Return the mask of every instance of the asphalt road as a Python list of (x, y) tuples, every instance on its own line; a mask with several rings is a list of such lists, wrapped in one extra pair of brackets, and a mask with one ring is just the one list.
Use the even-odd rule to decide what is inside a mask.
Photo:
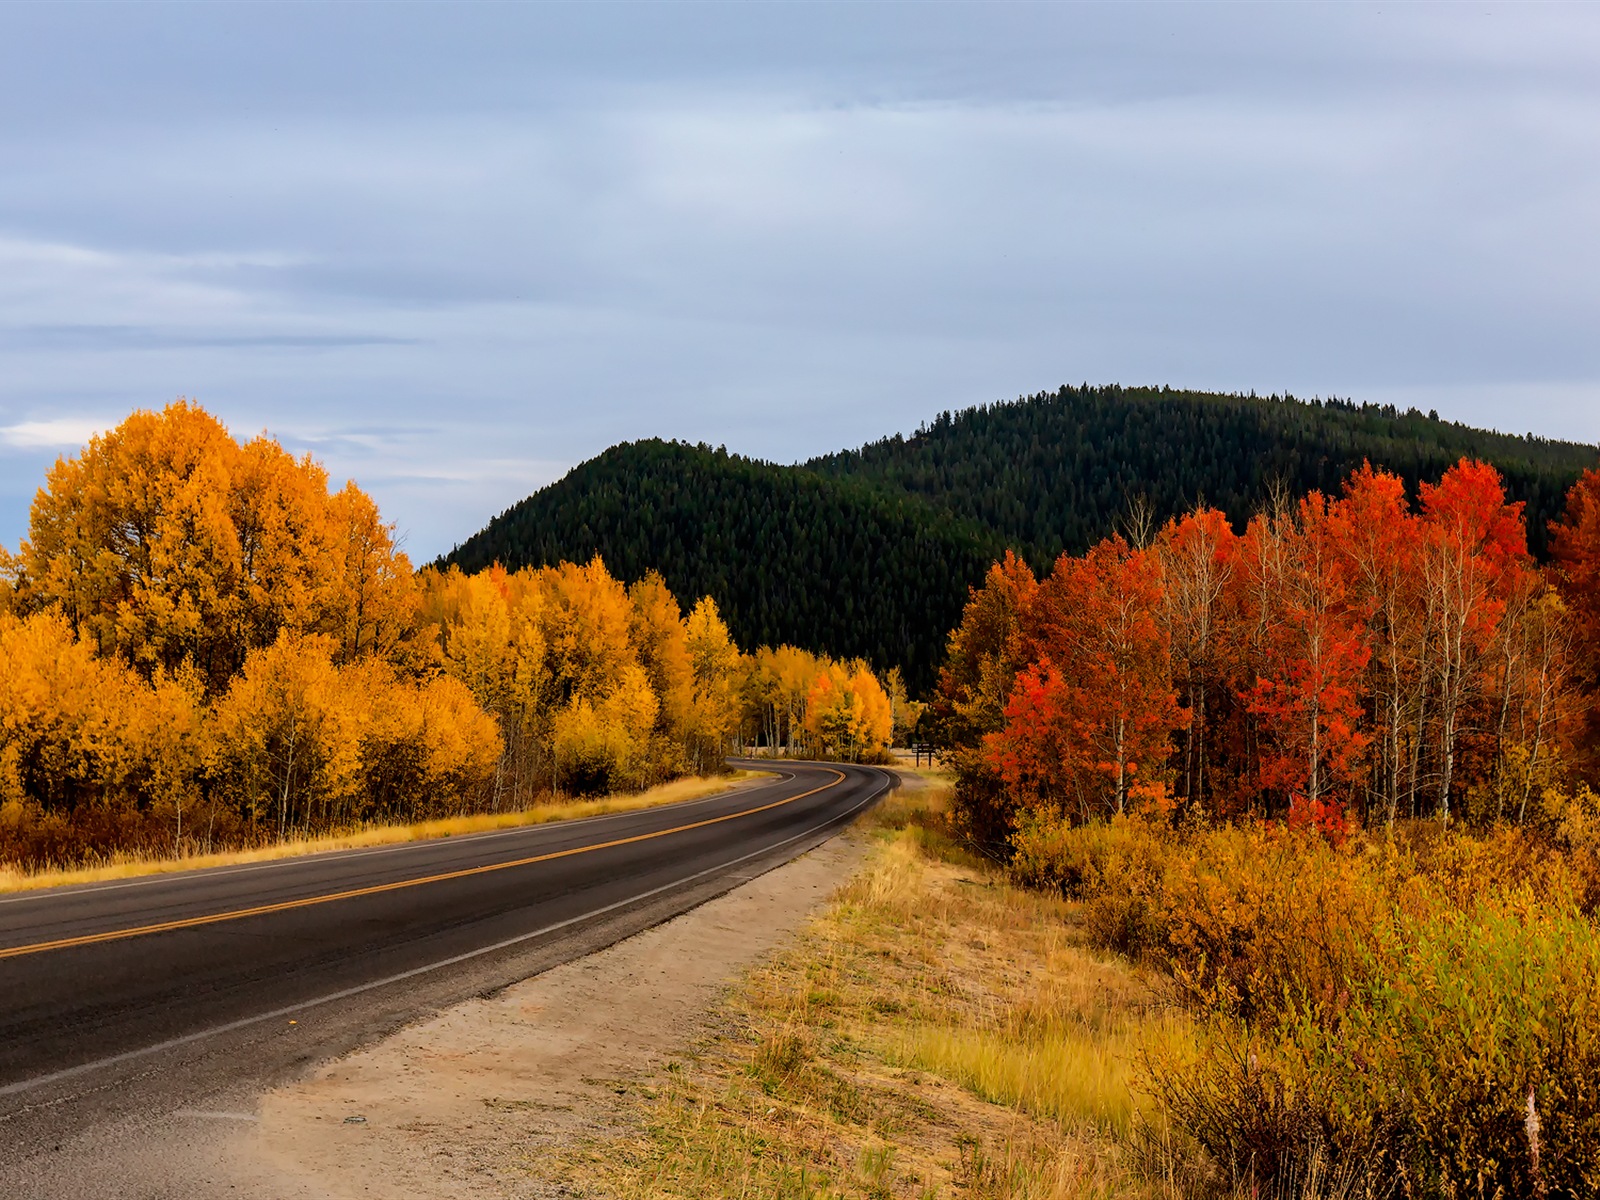
[(421, 1016), (598, 949), (727, 890), (826, 840), (893, 784), (889, 772), (845, 765), (751, 763), (782, 775), (723, 795), (643, 811), (483, 834), (0, 897), (0, 1195), (68, 1194), (118, 1194), (114, 1179), (84, 1182), (83, 1173), (152, 1138), (174, 1115), (245, 1106), (262, 1090)]

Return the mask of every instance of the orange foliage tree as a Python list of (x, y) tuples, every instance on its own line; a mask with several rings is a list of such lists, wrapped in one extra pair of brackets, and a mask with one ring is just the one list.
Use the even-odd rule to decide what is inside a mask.
[(56, 610), (101, 654), (120, 656), (147, 677), (189, 663), (212, 695), (224, 689), (251, 650), (272, 644), (282, 630), (336, 635), (344, 658), (392, 650), (409, 633), (409, 567), (368, 499), (352, 487), (330, 496), (325, 471), (308, 457), (296, 460), (265, 434), (240, 445), (212, 415), (180, 400), (159, 413), (138, 411), (110, 432), (95, 437), (79, 457), (58, 459), (32, 506), (29, 534), (12, 565), (16, 605), (21, 612)]
[(1344, 563), (1338, 551), (1337, 528), (1324, 497), (1313, 491), (1293, 510), (1255, 517), (1247, 531), (1242, 553), (1245, 602), (1243, 606), (1255, 679), (1248, 691), (1249, 711), (1259, 718), (1261, 733), (1257, 781), (1265, 794), (1286, 803), (1291, 824), (1312, 824), (1337, 836), (1346, 828), (1346, 810), (1368, 738), (1361, 730), (1363, 673), (1370, 657), (1358, 614), (1352, 605)]
[(1033, 662), (1018, 675), (1006, 708), (1004, 726), (984, 738), (990, 765), (1010, 787), (1026, 793), (1034, 802), (1075, 809), (1080, 816), (1125, 812), (1135, 788), (1148, 801), (1164, 797), (1168, 783), (1162, 776), (1171, 753), (1173, 733), (1187, 724), (1187, 711), (1179, 707), (1172, 681), (1169, 628), (1163, 621), (1159, 558), (1153, 551), (1133, 549), (1118, 535), (1099, 543), (1080, 559), (1062, 555), (1051, 575), (1032, 593), (1023, 615), (1023, 626), (1032, 629)]
[(1564, 517), (1551, 524), (1551, 546), (1554, 563), (1553, 577), (1570, 614), (1577, 681), (1586, 699), (1579, 721), (1579, 763), (1591, 783), (1600, 783), (1600, 468), (1587, 471), (1569, 492)]
[(1487, 464), (1463, 459), (1411, 502), (1399, 477), (1367, 465), (1348, 479), (1340, 496), (1281, 500), (1237, 535), (1220, 513), (1201, 509), (1168, 523), (1144, 550), (1114, 537), (1060, 562), (1042, 584), (1014, 556), (996, 564), (963, 613), (930, 713), (957, 774), (956, 821), (975, 842), (1002, 843), (1024, 809), (1053, 809), (1075, 819), (1125, 809), (1137, 782), (1223, 817), (1247, 811), (1315, 826), (1338, 838), (1351, 822), (1428, 816), (1483, 824), (1533, 819), (1542, 796), (1561, 793), (1573, 763), (1596, 770), (1577, 725), (1586, 720), (1592, 745), (1600, 672), (1600, 471), (1588, 473), (1572, 491), (1566, 517), (1551, 528), (1557, 561), (1547, 577), (1528, 555), (1521, 505), (1507, 501), (1501, 476)]

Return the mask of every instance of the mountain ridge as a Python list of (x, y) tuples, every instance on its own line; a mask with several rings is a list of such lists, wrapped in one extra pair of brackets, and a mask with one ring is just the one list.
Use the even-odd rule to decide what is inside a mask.
[(497, 560), (509, 568), (600, 556), (626, 580), (658, 569), (677, 595), (713, 595), (741, 645), (788, 642), (837, 655), (865, 657), (878, 668), (901, 665), (913, 690), (928, 687), (935, 677), (946, 634), (989, 562), (1010, 546), (1042, 570), (1062, 551), (1080, 552), (1140, 502), (1158, 522), (1200, 503), (1215, 504), (1240, 526), (1279, 487), (1296, 496), (1315, 487), (1331, 493), (1364, 461), (1396, 471), (1414, 492), (1462, 457), (1482, 458), (1502, 470), (1510, 497), (1526, 502), (1531, 548), (1544, 554), (1547, 522), (1560, 513), (1566, 490), (1582, 470), (1600, 461), (1596, 446), (1477, 429), (1411, 410), (1348, 401), (1084, 385), (939, 414), (910, 436), (897, 434), (789, 466), (659, 438), (619, 443), (511, 507), (437, 561), (474, 571)]

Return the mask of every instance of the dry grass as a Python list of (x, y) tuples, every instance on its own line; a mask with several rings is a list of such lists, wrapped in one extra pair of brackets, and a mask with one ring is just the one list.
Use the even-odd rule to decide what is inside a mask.
[(0, 864), (0, 892), (11, 892), (280, 859), (310, 854), (464, 835), (637, 810), (707, 797), (728, 789), (741, 782), (770, 774), (762, 771), (740, 771), (712, 778), (689, 777), (672, 781), (638, 793), (611, 795), (590, 800), (543, 804), (511, 812), (459, 816), (409, 824), (375, 825), (344, 833), (310, 838), (296, 838), (244, 850), (160, 858), (127, 856), (92, 866), (27, 872)]
[(871, 863), (810, 926), (797, 945), (752, 973), (729, 997), (723, 1030), (657, 1075), (627, 1087), (634, 1132), (567, 1151), (556, 1173), (570, 1194), (652, 1200), (669, 1197), (930, 1198), (948, 1196), (1018, 1200), (1105, 1196), (1176, 1197), (1188, 1195), (1138, 1088), (1139, 1047), (1152, 1039), (1187, 1038), (1189, 1029), (1155, 983), (1122, 960), (1089, 950), (1070, 907), (1051, 897), (1020, 891), (950, 844), (939, 832), (943, 787), (923, 775), (879, 807)]

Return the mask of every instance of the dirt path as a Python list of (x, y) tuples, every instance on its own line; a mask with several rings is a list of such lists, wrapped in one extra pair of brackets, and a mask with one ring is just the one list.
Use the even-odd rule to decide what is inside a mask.
[(790, 935), (860, 864), (864, 851), (860, 837), (848, 835), (651, 931), (507, 989), (492, 999), (470, 1002), (315, 1071), (308, 1079), (264, 1096), (256, 1122), (242, 1120), (219, 1142), (213, 1162), (228, 1195), (275, 1200), (382, 1196), (394, 1200), (548, 1196), (533, 1168), (542, 1149), (580, 1135), (606, 1132), (620, 1081), (661, 1062), (700, 1031), (717, 994), (733, 977)]

